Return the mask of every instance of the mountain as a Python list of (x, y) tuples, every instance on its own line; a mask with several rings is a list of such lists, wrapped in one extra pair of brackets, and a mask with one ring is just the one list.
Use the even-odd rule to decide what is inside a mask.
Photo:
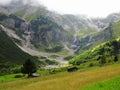
[[(90, 19), (84, 16), (65, 15), (61, 15), (55, 12), (50, 11), (45, 8), (44, 6), (40, 5), (34, 5), (31, 3), (32, 1), (28, 3), (24, 3), (23, 0), (16, 0), (18, 1), (13, 1), (9, 4), (4, 6), (0, 6), (1, 14), (5, 13), (4, 14), (6, 15), (5, 18), (0, 21), (2, 24), (10, 27), (15, 30), (16, 34), (22, 38), (26, 39), (28, 41), (27, 44), (29, 43), (28, 48), (36, 48), (41, 51), (50, 52), (59, 52), (65, 49), (69, 51), (70, 53), (72, 50), (73, 54), (77, 49), (78, 48), (76, 44), (80, 41), (78, 39), (92, 33), (97, 32), (98, 32), (98, 30), (95, 25), (94, 25)], [(3, 15), (4, 16), (0, 16), (2, 18), (5, 16)], [(23, 44), (22, 47), (24, 46)]]
[(20, 70), (22, 64), (28, 59), (30, 59), (36, 63), (36, 64), (41, 66), (42, 65), (50, 65), (48, 64), (53, 65), (54, 63), (54, 65), (58, 64), (58, 62), (50, 60), (45, 57), (41, 57), (33, 56), (27, 53), (30, 53), (28, 52), (24, 52), (23, 48), (22, 50), (21, 47), (17, 44), (26, 44), (23, 42), (25, 42), (23, 38), (19, 37), (14, 31), (14, 30), (9, 29), (11, 28), (6, 28), (10, 26), (6, 26), (6, 27), (0, 24), (0, 69), (1, 67), (0, 71), (0, 75), (4, 75), (7, 74), (20, 72), (21, 68)]
[(28, 59), (30, 59), (37, 63), (43, 63), (39, 61), (37, 57), (32, 56), (27, 53), (23, 52), (15, 43), (12, 38), (9, 37), (6, 33), (7, 32), (4, 32), (3, 28), (0, 24), (0, 75), (8, 74), (9, 73), (13, 73), (14, 69), (13, 71), (13, 68), (22, 64)]
[(74, 65), (78, 65), (83, 64), (89, 62), (90, 66), (95, 65), (102, 65), (112, 63), (118, 61), (120, 56), (120, 51), (119, 53), (120, 49), (120, 21), (114, 23), (110, 23), (108, 27), (105, 28), (105, 29), (93, 34), (89, 35), (84, 38), (81, 39), (79, 43), (80, 46), (78, 51), (77, 52), (78, 55), (77, 55), (70, 60), (69, 63)]
[(92, 18), (92, 21), (98, 28), (103, 29), (107, 27), (110, 23), (114, 23), (120, 21), (120, 13), (113, 13), (109, 15), (105, 18)]
[[(45, 52), (48, 54), (45, 54), (41, 55), (48, 58), (52, 54), (56, 54), (61, 57), (61, 55), (58, 54), (61, 53), (65, 53), (62, 57), (63, 58), (66, 56), (71, 55), (69, 56), (74, 55), (75, 51), (78, 55), (88, 49), (91, 49), (96, 46), (111, 39), (114, 39), (118, 37), (120, 33), (118, 29), (119, 29), (119, 25), (120, 15), (119, 13), (112, 14), (109, 16), (105, 18), (89, 18), (85, 16), (79, 15), (80, 16), (74, 15), (62, 15), (55, 12), (50, 11), (45, 7), (41, 5), (35, 4), (37, 3), (32, 3), (33, 0), (22, 0), (17, 0), (5, 5), (1, 5), (0, 8), (0, 22), (3, 28), (7, 29), (4, 31), (8, 34), (17, 45), (19, 47), (24, 51), (32, 55), (33, 55), (37, 52), (36, 56), (40, 56), (41, 52)], [(31, 54), (30, 50), (36, 51), (32, 53)]]
[(119, 24), (120, 26), (120, 21), (117, 22), (112, 24), (108, 24), (110, 25), (103, 30), (93, 34), (86, 36), (86, 37), (79, 40), (79, 51), (78, 49), (77, 53), (81, 53), (88, 49), (94, 48), (96, 46), (104, 42), (109, 41), (109, 40), (118, 38), (120, 34), (120, 29), (119, 31), (120, 27)]
[(1, 26), (0, 27), (0, 63), (9, 62), (15, 64), (22, 64), (25, 60), (29, 58), (33, 60), (33, 59), (37, 60), (37, 57), (34, 57), (22, 51), (14, 42), (11, 38), (7, 36), (5, 32), (3, 30)]

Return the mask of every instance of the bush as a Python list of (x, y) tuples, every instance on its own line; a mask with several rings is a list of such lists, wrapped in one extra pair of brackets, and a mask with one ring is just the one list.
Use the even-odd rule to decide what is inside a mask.
[(23, 75), (15, 75), (14, 78), (19, 78), (23, 77)]
[(118, 57), (116, 55), (114, 58), (114, 62), (117, 62), (118, 61)]
[(79, 69), (75, 66), (71, 67), (66, 70), (69, 72), (73, 72), (78, 70)]
[(90, 63), (89, 66), (90, 67), (94, 66), (94, 64), (92, 63)]

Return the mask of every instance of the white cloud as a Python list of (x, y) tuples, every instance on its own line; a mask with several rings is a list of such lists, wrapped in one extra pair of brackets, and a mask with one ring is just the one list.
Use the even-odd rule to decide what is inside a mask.
[(10, 1), (13, 1), (11, 0), (0, 0), (0, 6), (2, 3), (2, 5), (10, 3)]
[(46, 6), (51, 10), (58, 11), (58, 12), (66, 14), (66, 13), (69, 14), (85, 14), (89, 16), (96, 17), (104, 17), (111, 13), (116, 12), (118, 12), (120, 9), (119, 0), (39, 0), (40, 2)]
[[(115, 12), (119, 12), (120, 10), (119, 0), (31, 0), (32, 1), (39, 3), (36, 1), (38, 1), (45, 6), (49, 8), (48, 9), (59, 12), (59, 13), (64, 14), (83, 14), (94, 17), (104, 17), (111, 13)], [(10, 2), (11, 1), (18, 1), (16, 0), (0, 0), (0, 4), (6, 4)], [(22, 1), (27, 2), (29, 1), (30, 3), (30, 0), (25, 0), (20, 0)]]

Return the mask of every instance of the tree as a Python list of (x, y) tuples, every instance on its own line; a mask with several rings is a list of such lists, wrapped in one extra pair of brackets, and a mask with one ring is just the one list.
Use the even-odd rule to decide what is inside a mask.
[(37, 68), (34, 62), (29, 59), (23, 64), (23, 66), (21, 70), (22, 73), (24, 74), (28, 74), (28, 77), (32, 76), (32, 72), (33, 73), (37, 71)]
[(103, 55), (99, 58), (101, 59), (99, 63), (102, 65), (104, 65), (106, 63), (106, 59), (105, 55)]
[(118, 56), (115, 56), (114, 58), (114, 62), (117, 62), (118, 60)]

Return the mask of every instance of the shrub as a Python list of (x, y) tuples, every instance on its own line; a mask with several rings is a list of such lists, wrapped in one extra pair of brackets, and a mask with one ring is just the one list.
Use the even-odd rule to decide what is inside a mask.
[(23, 77), (23, 75), (15, 75), (14, 78), (19, 78)]
[(89, 66), (90, 67), (94, 66), (94, 64), (92, 63), (90, 63)]

